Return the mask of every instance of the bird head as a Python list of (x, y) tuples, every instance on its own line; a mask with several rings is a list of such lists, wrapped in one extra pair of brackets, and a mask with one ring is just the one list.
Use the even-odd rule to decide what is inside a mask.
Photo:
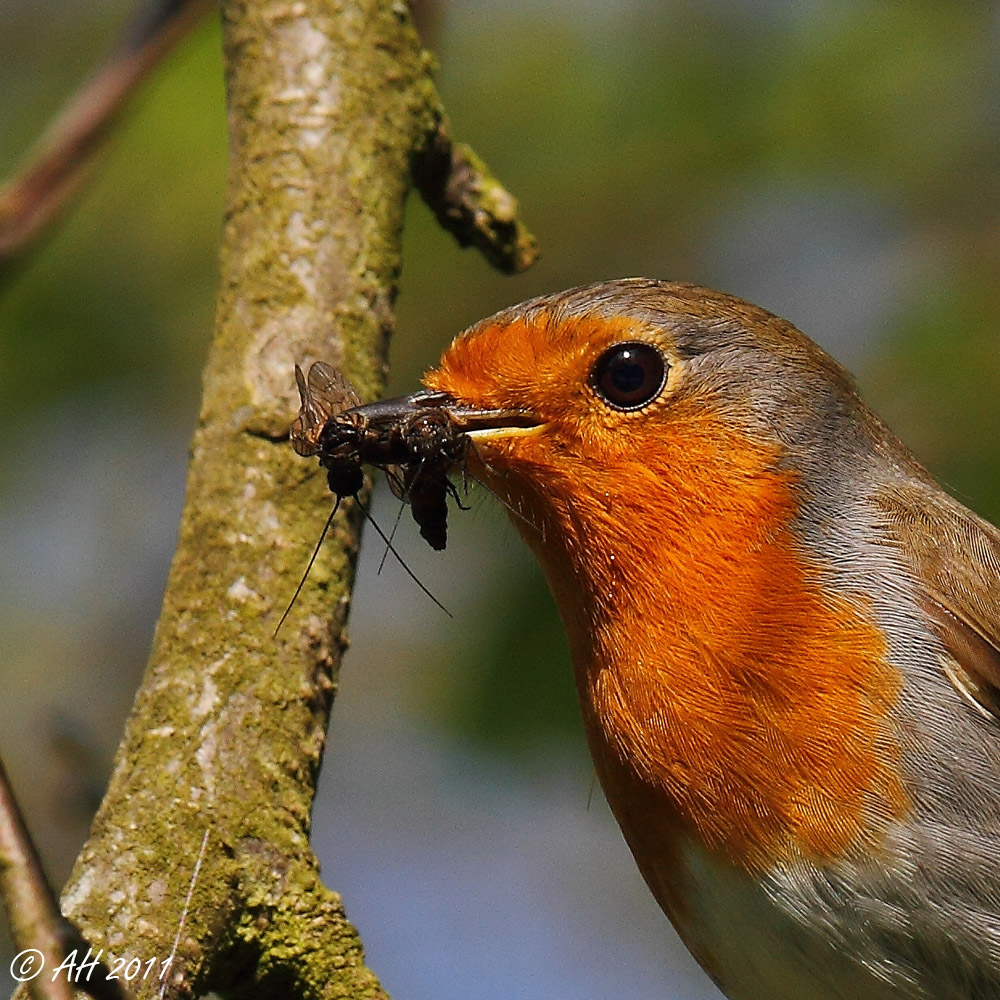
[[(650, 571), (650, 552), (663, 547), (704, 559), (720, 549), (717, 535), (734, 536), (724, 549), (733, 556), (740, 542), (752, 546), (790, 517), (791, 489), (809, 489), (810, 474), (824, 475), (832, 441), (842, 453), (845, 440), (833, 427), (841, 420), (848, 429), (861, 406), (850, 379), (834, 361), (787, 322), (747, 302), (699, 287), (628, 278), (534, 299), (482, 321), (456, 338), (424, 384), (452, 399), (471, 440), (470, 471), (509, 505), (519, 529), (541, 560), (559, 597), (569, 587), (575, 604), (593, 607), (627, 588), (633, 596)], [(612, 577), (620, 586), (598, 585), (600, 577)]]
[(849, 375), (790, 323), (747, 302), (699, 287), (628, 278), (538, 298), (499, 313), (459, 335), (423, 382), (448, 404), (469, 439), (468, 469), (502, 499), (544, 569), (567, 630), (592, 753), (623, 829), (642, 830), (652, 812), (670, 812), (703, 843), (749, 865), (787, 849), (813, 857), (832, 857), (903, 807), (886, 710), (899, 691), (899, 673), (885, 661), (885, 644), (865, 602), (838, 583), (838, 568), (858, 555), (843, 549), (829, 523), (846, 514), (860, 480), (919, 467), (860, 402)]

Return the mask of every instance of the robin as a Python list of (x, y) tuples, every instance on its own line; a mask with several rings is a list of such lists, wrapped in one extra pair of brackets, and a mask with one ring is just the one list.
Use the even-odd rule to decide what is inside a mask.
[(890, 431), (864, 406), (848, 373), (790, 323), (746, 301), (691, 285), (627, 278), (543, 296), (503, 311), (459, 335), (424, 381), (430, 392), (397, 401), (402, 410), (436, 400), (467, 436), (466, 468), (509, 506), (515, 524), (543, 567), (567, 631), (586, 734), (601, 785), (649, 888), (701, 965), (732, 1000), (983, 1000), (1000, 995), (1000, 532), (945, 493)]

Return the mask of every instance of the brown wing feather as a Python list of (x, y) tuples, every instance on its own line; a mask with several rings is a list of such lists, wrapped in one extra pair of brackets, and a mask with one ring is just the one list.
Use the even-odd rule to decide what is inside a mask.
[(950, 655), (944, 669), (955, 687), (983, 713), (1000, 720), (1000, 531), (936, 487), (919, 484), (885, 488), (878, 500), (888, 519), (890, 531), (923, 588), (921, 604)]

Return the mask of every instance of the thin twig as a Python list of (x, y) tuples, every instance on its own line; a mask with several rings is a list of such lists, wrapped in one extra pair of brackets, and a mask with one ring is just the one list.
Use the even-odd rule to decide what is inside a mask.
[[(76, 927), (62, 915), (53, 892), (44, 874), (40, 858), (31, 838), (3, 766), (0, 760), (0, 893), (9, 915), (13, 943), (17, 953), (10, 968), (18, 979), (27, 982), (29, 992), (35, 1000), (73, 1000), (75, 990), (68, 977), (53, 974), (73, 950), (89, 953), (89, 947)], [(129, 995), (117, 980), (108, 978), (108, 970), (101, 962), (86, 966), (86, 975), (80, 976), (75, 986), (99, 1000), (127, 1000)]]
[(0, 190), (0, 281), (7, 277), (15, 264), (46, 233), (87, 181), (96, 156), (130, 95), (171, 48), (214, 6), (212, 0), (143, 0), (112, 53), (71, 98), (35, 145), (21, 169)]

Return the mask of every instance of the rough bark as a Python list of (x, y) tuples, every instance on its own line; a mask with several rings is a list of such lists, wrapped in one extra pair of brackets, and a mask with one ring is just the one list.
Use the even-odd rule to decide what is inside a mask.
[[(401, 216), (413, 165), (439, 146), (447, 128), (406, 5), (398, 0), (225, 0), (222, 4), (231, 151), (218, 306), (177, 549), (150, 659), (102, 805), (63, 896), (63, 909), (104, 957), (154, 962), (152, 974), (130, 984), (138, 996), (160, 992), (159, 971), (171, 955), (167, 996), (188, 997), (212, 990), (235, 995), (375, 998), (384, 996), (336, 894), (323, 887), (309, 843), (310, 812), (341, 652), (360, 524), (352, 504), (339, 516), (299, 603), (277, 639), (271, 635), (329, 507), (323, 480), (284, 444), (295, 405), (293, 363), (320, 357), (342, 367), (367, 399), (380, 394), (400, 261)], [(514, 218), (495, 254), (526, 264), (533, 253), (530, 239)], [(497, 183), (483, 173), (483, 190), (497, 203)]]

